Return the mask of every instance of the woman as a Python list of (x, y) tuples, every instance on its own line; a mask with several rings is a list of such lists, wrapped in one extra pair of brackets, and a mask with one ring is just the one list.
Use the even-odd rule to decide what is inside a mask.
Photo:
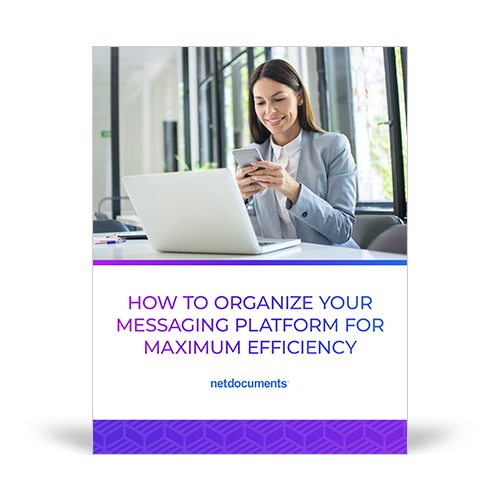
[(245, 202), (253, 196), (258, 221), (264, 237), (275, 238), (299, 238), (305, 242), (359, 248), (351, 238), (355, 217), (356, 183), (356, 168), (347, 139), (344, 135), (324, 132), (315, 123), (307, 93), (296, 71), (287, 62), (280, 60), (269, 60), (254, 71), (250, 79), (249, 118), (251, 135), (254, 142), (251, 146), (260, 150), (263, 160), (238, 170), (236, 177), (240, 191)]

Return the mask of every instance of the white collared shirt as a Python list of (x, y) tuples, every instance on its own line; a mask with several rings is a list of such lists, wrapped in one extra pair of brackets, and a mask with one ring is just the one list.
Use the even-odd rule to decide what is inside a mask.
[[(302, 129), (298, 136), (292, 141), (284, 146), (279, 146), (274, 143), (271, 135), (271, 144), (273, 151), (273, 155), (272, 162), (281, 164), (292, 178), (296, 180), (301, 148), (302, 136)], [(294, 217), (286, 208), (286, 204), (287, 198), (276, 190), (275, 192), (279, 208), (279, 215), (283, 239), (297, 238)]]

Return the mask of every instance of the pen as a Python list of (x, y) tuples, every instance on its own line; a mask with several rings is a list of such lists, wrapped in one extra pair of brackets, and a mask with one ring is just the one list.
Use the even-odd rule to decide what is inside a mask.
[(93, 242), (96, 244), (116, 244), (125, 243), (126, 241), (127, 240), (119, 239), (110, 239), (108, 240), (97, 240)]

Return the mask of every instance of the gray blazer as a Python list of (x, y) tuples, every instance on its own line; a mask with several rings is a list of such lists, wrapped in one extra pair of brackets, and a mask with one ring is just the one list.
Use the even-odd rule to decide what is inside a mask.
[[(350, 151), (349, 141), (344, 135), (333, 133), (317, 133), (303, 130), (300, 156), (296, 179), (302, 186), (298, 201), (289, 211), (294, 217), (297, 235), (303, 242), (358, 248), (351, 236), (355, 221), (356, 185), (356, 166)], [(267, 189), (253, 196), (257, 218), (264, 237), (273, 238), (282, 238), (278, 204), (274, 190)], [(259, 149), (264, 161), (272, 161), (272, 148), (269, 138), (262, 144), (253, 144), (249, 146)]]

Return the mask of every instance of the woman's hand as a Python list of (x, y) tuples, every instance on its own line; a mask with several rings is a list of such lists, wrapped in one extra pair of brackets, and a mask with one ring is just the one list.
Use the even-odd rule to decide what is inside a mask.
[[(235, 178), (236, 178), (239, 189), (244, 201), (245, 201), (252, 196), (264, 190), (264, 187), (256, 183), (256, 180), (252, 179), (251, 175), (253, 175), (253, 172), (259, 167), (250, 165), (246, 167), (241, 168), (236, 174)], [(245, 177), (248, 173), (249, 175)]]
[(291, 200), (294, 205), (297, 202), (302, 185), (293, 179), (282, 165), (276, 163), (264, 161), (252, 162), (252, 166), (256, 169), (260, 167), (264, 169), (260, 170), (254, 170), (251, 174), (251, 178), (253, 182), (257, 181), (262, 188), (264, 188), (276, 190)]

